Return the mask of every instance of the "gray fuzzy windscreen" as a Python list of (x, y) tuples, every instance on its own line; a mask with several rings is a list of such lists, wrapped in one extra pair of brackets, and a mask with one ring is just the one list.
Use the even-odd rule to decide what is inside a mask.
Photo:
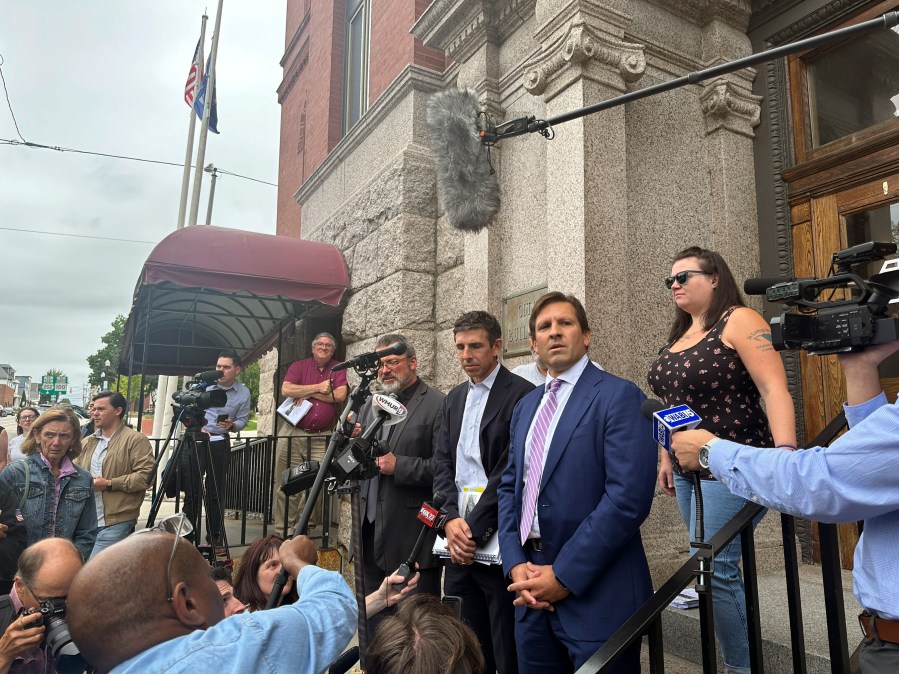
[(456, 229), (477, 233), (490, 223), (500, 208), (500, 194), (496, 175), (492, 173), (485, 147), (481, 145), (477, 123), (479, 110), (477, 94), (472, 90), (449, 89), (431, 96), (427, 108), (427, 121), (430, 130), (437, 171), (437, 186), (449, 223)]

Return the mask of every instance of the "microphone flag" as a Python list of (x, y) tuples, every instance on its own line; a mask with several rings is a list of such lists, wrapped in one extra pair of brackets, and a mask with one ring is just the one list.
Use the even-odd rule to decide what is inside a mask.
[(671, 446), (671, 433), (683, 430), (691, 430), (697, 427), (702, 421), (701, 417), (697, 414), (687, 405), (680, 405), (653, 413), (653, 432), (656, 442), (670, 452)]

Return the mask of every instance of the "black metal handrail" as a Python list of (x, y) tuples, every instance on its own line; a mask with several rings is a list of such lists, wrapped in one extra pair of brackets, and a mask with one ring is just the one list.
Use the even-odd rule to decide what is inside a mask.
[[(664, 674), (664, 646), (662, 634), (662, 614), (675, 597), (697, 577), (699, 550), (683, 565), (577, 670), (577, 674), (602, 674), (637, 640), (646, 635), (648, 639), (650, 673)], [(760, 674), (764, 671), (753, 522), (765, 508), (755, 503), (748, 503), (710, 539), (711, 555), (716, 555), (737, 535), (741, 535), (744, 583), (745, 587), (751, 672)], [(846, 634), (838, 537), (834, 524), (819, 524), (819, 531), (826, 618), (832, 674), (843, 674), (849, 671), (849, 654)], [(781, 514), (781, 520), (790, 627), (793, 669), (795, 674), (805, 674), (807, 670), (797, 556), (795, 546), (795, 520), (791, 515)], [(703, 671), (707, 674), (717, 672), (711, 592), (700, 594), (700, 619)], [(827, 446), (846, 427), (846, 419), (841, 411), (812, 442), (810, 446)]]

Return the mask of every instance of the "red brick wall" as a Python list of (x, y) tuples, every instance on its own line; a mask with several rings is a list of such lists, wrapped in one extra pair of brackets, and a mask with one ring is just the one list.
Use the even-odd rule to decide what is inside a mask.
[[(281, 107), (281, 128), (277, 225), (276, 233), (280, 235), (299, 236), (301, 209), (293, 197), (309, 176), (324, 160), (340, 138), (343, 35), (344, 0), (287, 0), (287, 17), (286, 52), (282, 62), (284, 73), (279, 92)], [(332, 84), (334, 71), (341, 73), (336, 92)]]
[(409, 31), (416, 21), (430, 4), (432, 0), (371, 0), (370, 78), (369, 83), (369, 106), (373, 105), (384, 91), (410, 62), (441, 72), (445, 69), (446, 63), (442, 53), (425, 47)]
[[(277, 235), (296, 236), (300, 234), (301, 210), (293, 196), (342, 138), (345, 20), (345, 0), (287, 0), (285, 54), (282, 63), (284, 75), (279, 91), (281, 109), (281, 132), (277, 224)], [(410, 62), (442, 72), (447, 64), (442, 53), (424, 47), (409, 31), (415, 21), (430, 4), (432, 0), (371, 0), (371, 18), (369, 84), (369, 108), (373, 105), (388, 86)]]
[(11, 387), (5, 384), (0, 385), (0, 405), (7, 406), (12, 406), (15, 393), (15, 390)]

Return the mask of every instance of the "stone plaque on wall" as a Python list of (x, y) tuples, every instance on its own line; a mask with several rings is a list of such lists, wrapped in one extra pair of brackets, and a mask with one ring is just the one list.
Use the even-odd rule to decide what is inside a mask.
[(530, 348), (528, 339), (530, 314), (535, 301), (541, 296), (547, 292), (547, 286), (542, 286), (508, 296), (503, 298), (502, 326), (504, 341), (503, 356), (504, 358), (530, 354)]

